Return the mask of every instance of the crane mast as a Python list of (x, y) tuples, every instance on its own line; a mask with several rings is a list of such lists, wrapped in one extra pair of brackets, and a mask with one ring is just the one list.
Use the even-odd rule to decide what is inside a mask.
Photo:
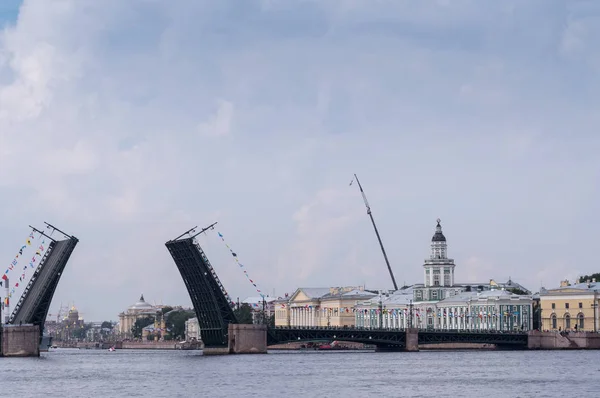
[(353, 175), (356, 180), (363, 198), (367, 211), (372, 223), (379, 243), (387, 266), (394, 288), (394, 290), (399, 290), (393, 273), (385, 250), (379, 233), (377, 228), (365, 193), (356, 174)]

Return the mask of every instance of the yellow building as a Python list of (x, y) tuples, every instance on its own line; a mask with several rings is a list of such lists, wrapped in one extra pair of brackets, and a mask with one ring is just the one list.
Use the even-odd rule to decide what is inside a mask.
[(540, 294), (541, 320), (542, 330), (573, 331), (597, 331), (600, 326), (598, 306), (600, 297), (598, 291), (600, 288), (600, 284), (595, 281), (570, 285), (565, 281), (561, 282), (561, 287), (554, 289), (541, 289)]
[(367, 300), (377, 295), (375, 292), (366, 290), (362, 287), (333, 287), (331, 288), (299, 288), (288, 298), (276, 300), (274, 304), (275, 312), (275, 326), (307, 327), (326, 327), (355, 326), (354, 308), (358, 302)]

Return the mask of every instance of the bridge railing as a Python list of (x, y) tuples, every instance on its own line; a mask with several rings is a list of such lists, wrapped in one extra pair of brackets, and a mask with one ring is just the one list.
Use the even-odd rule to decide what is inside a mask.
[(194, 238), (193, 243), (200, 253), (202, 259), (211, 273), (212, 276), (222, 292), (230, 306), (233, 306), (233, 302), (222, 284), (210, 262), (201, 247), (198, 242)]
[(21, 295), (19, 300), (9, 318), (9, 323), (11, 323), (19, 312), (21, 307), (28, 296), (31, 289), (39, 275), (41, 271), (45, 265), (47, 259), (52, 252), (54, 248), (54, 242), (51, 242), (48, 247), (42, 258), (39, 262), (29, 282)]
[[(343, 326), (277, 326), (272, 329), (279, 330), (338, 330), (342, 331), (346, 330), (373, 331), (387, 331), (394, 332), (392, 331), (402, 332), (406, 331), (406, 328), (379, 328), (365, 327)], [(475, 333), (488, 334), (523, 334), (528, 332), (526, 331), (516, 331), (512, 330), (508, 331), (486, 329), (488, 330), (472, 329), (443, 329), (419, 328), (418, 332), (452, 333), (460, 333), (471, 334)]]

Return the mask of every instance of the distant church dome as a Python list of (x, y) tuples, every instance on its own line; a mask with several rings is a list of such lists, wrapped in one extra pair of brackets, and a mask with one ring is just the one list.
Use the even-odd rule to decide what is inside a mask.
[(140, 298), (136, 303), (129, 307), (129, 309), (134, 310), (150, 310), (154, 308), (151, 304), (148, 303), (144, 301), (143, 293)]
[(438, 217), (437, 222), (436, 231), (432, 238), (432, 242), (446, 242), (446, 239), (442, 232), (440, 221), (441, 223), (441, 221)]

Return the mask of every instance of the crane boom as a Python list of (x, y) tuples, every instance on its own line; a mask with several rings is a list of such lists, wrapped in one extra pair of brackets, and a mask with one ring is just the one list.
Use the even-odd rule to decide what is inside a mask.
[(379, 243), (387, 266), (393, 285), (395, 290), (398, 290), (397, 284), (392, 270), (385, 250), (373, 217), (370, 206), (365, 193), (356, 174), (353, 175), (356, 180), (362, 195), (365, 205), (367, 209), (367, 213), (371, 220)]

